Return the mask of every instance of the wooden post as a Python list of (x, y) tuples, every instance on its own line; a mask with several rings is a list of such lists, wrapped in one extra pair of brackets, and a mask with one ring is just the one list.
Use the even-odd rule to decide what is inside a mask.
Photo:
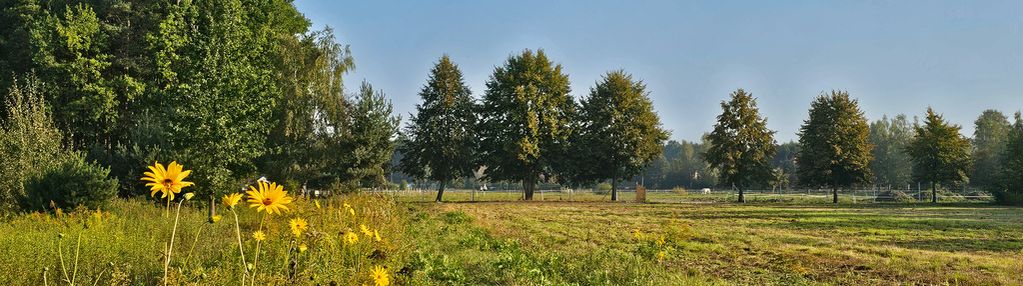
[(639, 203), (645, 203), (646, 201), (646, 190), (644, 186), (642, 185), (637, 185), (635, 190), (636, 194), (636, 202)]

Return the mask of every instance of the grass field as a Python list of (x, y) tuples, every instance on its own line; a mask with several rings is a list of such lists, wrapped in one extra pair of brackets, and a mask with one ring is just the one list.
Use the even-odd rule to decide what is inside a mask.
[[(395, 285), (879, 285), (908, 284), (967, 285), (1023, 285), (1023, 209), (992, 206), (980, 203), (931, 204), (915, 203), (886, 204), (845, 202), (835, 207), (816, 196), (768, 198), (744, 205), (722, 202), (727, 196), (682, 196), (674, 193), (652, 194), (649, 204), (601, 202), (602, 195), (576, 193), (559, 201), (545, 195), (544, 202), (515, 202), (514, 193), (488, 193), (485, 202), (419, 203), (423, 193), (358, 195), (322, 200), (322, 210), (305, 200), (297, 202), (293, 213), (272, 220), (280, 223), (293, 216), (309, 219), (310, 233), (296, 240), (283, 225), (267, 228), (268, 238), (261, 251), (258, 284), (358, 285), (371, 283), (368, 269), (376, 264), (386, 266)], [(163, 271), (162, 247), (171, 231), (163, 208), (141, 201), (120, 201), (102, 212), (83, 210), (66, 214), (28, 214), (0, 223), (0, 279), (11, 285), (42, 285), (43, 272), (48, 272), (50, 285), (62, 285), (57, 244), (61, 242), (67, 265), (73, 256), (75, 238), (82, 233), (79, 284), (148, 285), (161, 283)], [(228, 217), (214, 225), (206, 223), (202, 209), (184, 209), (170, 274), (171, 284), (212, 285), (237, 285), (241, 270), (237, 262), (236, 238)], [(340, 244), (341, 233), (357, 231), (359, 223), (381, 231), (383, 242), (365, 239), (354, 245)], [(258, 227), (259, 216), (242, 210), (241, 232), (246, 236)], [(352, 204), (358, 216), (347, 216), (341, 204)], [(252, 255), (253, 240), (245, 238), (246, 255)], [(458, 200), (467, 193), (447, 193), (446, 199)], [(296, 243), (308, 244), (308, 252), (295, 252)], [(197, 243), (190, 256), (185, 256), (194, 238)]]

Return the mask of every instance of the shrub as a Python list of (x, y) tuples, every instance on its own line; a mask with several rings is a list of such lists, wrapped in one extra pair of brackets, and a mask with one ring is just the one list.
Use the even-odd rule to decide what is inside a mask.
[(25, 196), (25, 184), (28, 180), (41, 176), (45, 171), (58, 165), (69, 158), (71, 153), (62, 147), (62, 134), (54, 126), (51, 115), (46, 107), (42, 87), (34, 76), (29, 76), (23, 82), (15, 79), (5, 99), (7, 109), (0, 116), (0, 177), (0, 213), (14, 211), (18, 201)]
[(117, 195), (118, 180), (108, 177), (109, 169), (94, 163), (88, 163), (81, 155), (65, 162), (58, 167), (50, 169), (41, 176), (30, 180), (26, 186), (26, 196), (24, 204), (26, 209), (43, 210), (51, 207), (64, 208), (71, 208), (79, 206), (84, 206), (88, 208), (100, 208)]
[(884, 202), (905, 202), (914, 201), (913, 197), (901, 191), (894, 190), (892, 191), (886, 191), (879, 193), (875, 199), (875, 201)]
[(603, 195), (608, 194), (612, 188), (611, 184), (609, 183), (603, 182), (598, 184), (593, 188), (593, 192), (594, 194)]
[(685, 188), (680, 186), (677, 186), (672, 189), (672, 192), (678, 195), (687, 195), (688, 193), (688, 192)]

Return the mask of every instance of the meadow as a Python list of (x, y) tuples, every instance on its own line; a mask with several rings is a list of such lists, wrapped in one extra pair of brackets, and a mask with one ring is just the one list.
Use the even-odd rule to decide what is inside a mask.
[[(812, 197), (767, 198), (742, 205), (719, 201), (725, 195), (683, 195), (667, 192), (650, 194), (653, 203), (605, 202), (602, 195), (581, 192), (562, 198), (560, 193), (545, 194), (544, 201), (529, 202), (515, 201), (513, 193), (487, 193), (489, 201), (465, 202), (468, 192), (449, 192), (449, 203), (419, 202), (419, 193), (379, 193), (340, 196), (327, 199), (296, 199), (288, 213), (269, 218), (262, 227), (266, 234), (254, 276), (256, 285), (374, 285), (373, 267), (385, 269), (389, 283), (396, 285), (850, 285), (934, 284), (943, 285), (1011, 285), (1023, 283), (1018, 274), (1023, 268), (1023, 209), (976, 203), (844, 203), (834, 206)], [(103, 210), (63, 210), (54, 214), (35, 213), (18, 216), (0, 223), (0, 279), (11, 285), (68, 285), (64, 272), (77, 285), (153, 285), (162, 283), (165, 246), (172, 231), (174, 210), (146, 200), (117, 200)], [(242, 272), (232, 213), (221, 206), (219, 221), (209, 222), (206, 210), (186, 203), (182, 209), (167, 283), (183, 285), (239, 285)], [(251, 264), (256, 242), (250, 235), (260, 228), (260, 213), (238, 208), (244, 250)], [(288, 219), (301, 217), (308, 221), (308, 229), (297, 237), (289, 230)], [(362, 227), (378, 232), (379, 240), (363, 232)], [(349, 233), (358, 236), (356, 242), (348, 243)]]

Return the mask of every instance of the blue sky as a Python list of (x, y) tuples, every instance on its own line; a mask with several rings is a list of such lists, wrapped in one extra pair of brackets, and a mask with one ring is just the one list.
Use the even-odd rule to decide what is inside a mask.
[(645, 82), (665, 128), (672, 130), (672, 138), (693, 140), (711, 129), (721, 101), (739, 87), (753, 93), (779, 142), (793, 140), (813, 98), (825, 90), (844, 89), (857, 98), (870, 121), (892, 114), (922, 115), (929, 105), (972, 135), (974, 119), (985, 109), (996, 108), (1010, 115), (1023, 107), (1023, 16), (1023, 1), (531, 1), (296, 1), (297, 7), (319, 28), (330, 25), (341, 42), (351, 45), (357, 69), (345, 79), (351, 91), (364, 79), (390, 96), (396, 109), (405, 119), (419, 101), (417, 94), (434, 62), (445, 52), (460, 66), (476, 98), (481, 97), (489, 75), (512, 54), (525, 49), (543, 48), (570, 76), (574, 97), (583, 97), (606, 70), (623, 69)]

